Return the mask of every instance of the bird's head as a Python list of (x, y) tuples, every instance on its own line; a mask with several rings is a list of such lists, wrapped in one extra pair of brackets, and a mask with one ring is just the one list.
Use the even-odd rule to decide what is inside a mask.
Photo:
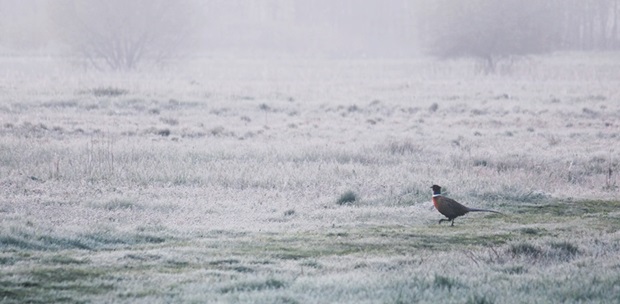
[(433, 191), (433, 194), (441, 194), (441, 187), (437, 185), (434, 185), (432, 186), (431, 187)]

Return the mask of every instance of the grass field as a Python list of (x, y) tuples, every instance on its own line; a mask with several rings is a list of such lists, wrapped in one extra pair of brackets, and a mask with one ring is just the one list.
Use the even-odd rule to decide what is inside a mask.
[[(618, 172), (620, 168), (620, 61), (617, 54), (562, 54), (525, 60), (497, 75), (479, 75), (468, 62), (385, 61), (199, 60), (180, 68), (127, 74), (69, 73), (50, 59), (1, 59), (0, 83), (0, 303), (104, 302), (157, 303), (610, 303), (620, 302), (620, 205)], [(497, 209), (505, 214), (469, 214), (455, 220), (455, 227), (436, 223), (443, 217), (431, 206), (431, 184), (443, 185), (446, 195), (472, 207)]]

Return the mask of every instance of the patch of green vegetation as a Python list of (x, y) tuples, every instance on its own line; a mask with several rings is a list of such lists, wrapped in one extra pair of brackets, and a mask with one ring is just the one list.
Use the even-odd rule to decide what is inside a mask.
[(463, 284), (456, 279), (443, 276), (439, 275), (435, 275), (433, 283), (433, 286), (436, 288), (444, 289), (444, 288), (449, 290), (453, 288), (458, 288), (465, 287)]
[(321, 269), (322, 267), (322, 265), (318, 262), (315, 260), (307, 260), (302, 262), (298, 265), (305, 267), (308, 267), (317, 269)]
[(236, 259), (223, 259), (221, 260), (216, 260), (209, 262), (209, 265), (229, 265), (236, 264), (240, 263), (240, 260)]
[[(502, 245), (514, 238), (514, 236), (508, 233), (502, 234), (487, 234), (473, 233), (467, 230), (459, 231), (459, 233), (455, 233), (450, 230), (445, 231), (445, 234), (432, 234), (437, 230), (433, 230), (433, 232), (428, 231), (421, 233), (401, 234), (397, 234), (393, 236), (395, 244), (401, 243), (414, 248), (422, 248), (436, 250), (444, 250), (452, 248), (463, 248), (469, 246), (479, 246)], [(445, 229), (452, 229), (450, 226)]]
[(620, 207), (620, 201), (589, 200), (579, 201), (574, 201), (569, 200), (565, 201), (558, 201), (537, 205), (528, 205), (522, 206), (518, 212), (523, 213), (541, 213), (556, 216), (580, 216), (588, 214), (595, 214), (602, 213), (604, 214), (617, 211)]
[(524, 266), (518, 265), (520, 266), (512, 266), (504, 268), (501, 271), (508, 274), (515, 275), (521, 274), (526, 272), (527, 271)]
[(0, 297), (3, 301), (7, 303), (23, 303), (27, 302), (34, 303), (45, 303), (42, 301), (35, 301), (34, 298), (35, 296), (31, 294), (33, 288), (37, 288), (38, 284), (31, 282), (27, 281), (23, 282), (18, 282), (2, 280), (0, 283)]
[(95, 270), (87, 269), (83, 268), (67, 267), (60, 267), (56, 268), (41, 268), (35, 269), (28, 274), (36, 281), (49, 281), (54, 282), (83, 280), (89, 278), (95, 278), (101, 276), (102, 272)]
[(11, 265), (15, 264), (18, 260), (15, 256), (1, 256), (0, 259), (0, 265)]
[(160, 272), (173, 273), (183, 273), (190, 270), (194, 269), (197, 267), (202, 267), (184, 260), (167, 260), (163, 263), (149, 264), (142, 264), (141, 266), (147, 266), (155, 265), (152, 267)]
[(76, 238), (62, 237), (51, 235), (39, 235), (29, 231), (23, 231), (12, 231), (12, 234), (8, 235), (0, 235), (0, 244), (4, 247), (11, 248), (35, 250), (73, 249), (90, 249), (90, 246), (81, 240)]
[(80, 249), (90, 249), (91, 247), (80, 239), (73, 238), (67, 237), (60, 237), (52, 235), (45, 235), (37, 238), (44, 244), (44, 248), (55, 249), (53, 248), (60, 249), (71, 249), (75, 248)]
[(145, 288), (138, 290), (133, 290), (126, 292), (122, 292), (117, 295), (121, 299), (127, 299), (131, 300), (144, 298), (157, 295), (162, 292), (159, 288), (155, 287), (148, 287), (150, 288)]
[(0, 235), (0, 245), (5, 248), (9, 248), (32, 249), (36, 249), (34, 250), (42, 249), (42, 246), (35, 244), (24, 238), (10, 235)]
[(403, 254), (409, 252), (413, 249), (438, 250), (442, 251), (459, 248), (466, 248), (472, 246), (495, 246), (504, 244), (514, 238), (514, 234), (506, 233), (500, 234), (482, 233), (471, 230), (458, 231), (444, 227), (429, 229), (412, 228), (408, 231), (403, 231), (402, 227), (369, 227), (367, 228), (348, 229), (348, 232), (331, 231), (327, 232), (305, 232), (290, 234), (273, 235), (258, 242), (240, 242), (234, 254), (251, 256), (256, 254), (267, 255), (276, 260), (312, 260), (328, 256), (344, 256), (358, 254), (382, 255)]
[(256, 271), (252, 268), (244, 266), (235, 266), (230, 268), (231, 269), (237, 272), (242, 273), (252, 273)]
[(525, 235), (536, 236), (540, 235), (544, 230), (545, 229), (527, 227), (529, 228), (522, 228), (520, 229), (520, 233)]
[(297, 304), (302, 303), (289, 296), (281, 296), (276, 299), (275, 303), (280, 304)]
[(81, 297), (106, 293), (114, 289), (113, 285), (109, 283), (104, 283), (97, 280), (103, 277), (104, 271), (82, 268), (67, 267), (66, 265), (58, 268), (36, 268), (31, 271), (13, 277), (11, 281), (6, 280), (0, 281), (0, 297), (5, 302), (9, 303), (13, 302), (42, 303), (73, 302), (81, 302), (74, 297)]
[(48, 264), (52, 264), (69, 265), (73, 264), (76, 265), (85, 264), (89, 262), (88, 260), (80, 259), (76, 259), (72, 257), (64, 255), (53, 255), (45, 260)]
[(283, 281), (271, 278), (264, 281), (260, 280), (261, 281), (251, 281), (239, 282), (235, 284), (221, 288), (220, 291), (221, 293), (244, 292), (253, 291), (257, 291), (269, 289), (280, 289), (285, 287), (288, 285)]
[(95, 207), (110, 211), (121, 210), (140, 210), (144, 207), (140, 205), (131, 201), (122, 199), (113, 199), (111, 200), (106, 202), (94, 204)]
[(514, 258), (518, 258), (523, 257), (536, 260), (537, 259), (544, 259), (551, 262), (565, 262), (571, 260), (581, 253), (581, 252), (577, 246), (569, 242), (564, 241), (562, 242), (553, 242), (549, 243), (549, 246), (537, 246), (527, 243), (519, 243), (510, 245), (506, 252)]
[(490, 299), (486, 296), (485, 295), (481, 295), (475, 294), (477, 295), (470, 296), (465, 303), (468, 304), (492, 304), (496, 302)]
[(579, 303), (618, 303), (620, 300), (620, 293), (614, 292), (620, 284), (620, 277), (616, 275), (615, 277), (604, 279), (598, 276), (591, 277), (586, 279), (584, 278), (572, 284), (572, 287), (564, 288), (555, 288), (560, 283), (556, 282), (550, 283), (545, 282), (548, 286), (552, 286), (551, 296), (559, 302), (566, 303), (574, 302)]
[(549, 200), (549, 196), (545, 194), (540, 192), (526, 191), (522, 189), (514, 187), (509, 187), (505, 186), (500, 190), (492, 192), (472, 192), (469, 194), (475, 198), (491, 202), (496, 201), (507, 201), (521, 203), (529, 203), (545, 201)]
[(580, 252), (579, 248), (575, 245), (569, 242), (551, 242), (550, 246), (553, 252), (551, 254), (556, 258), (560, 260), (569, 260), (577, 256)]
[(520, 257), (522, 256), (532, 258), (536, 258), (540, 257), (543, 253), (542, 249), (536, 246), (530, 244), (524, 243), (520, 243), (518, 244), (514, 244), (509, 247), (508, 252), (510, 254), (514, 257)]
[(161, 255), (152, 254), (136, 253), (129, 253), (124, 256), (125, 259), (140, 261), (153, 261), (161, 259)]
[(349, 236), (349, 233), (345, 232), (339, 232), (335, 233), (327, 233), (326, 236), (331, 237), (345, 237)]
[(300, 247), (295, 248), (285, 247), (279, 247), (273, 255), (274, 258), (285, 260), (298, 260), (308, 258), (314, 256), (319, 253), (312, 249), (298, 248)]
[(78, 237), (86, 243), (90, 245), (90, 249), (105, 249), (107, 248), (125, 245), (152, 244), (159, 244), (165, 242), (166, 238), (162, 236), (144, 233), (113, 233), (109, 231), (101, 231), (81, 235)]

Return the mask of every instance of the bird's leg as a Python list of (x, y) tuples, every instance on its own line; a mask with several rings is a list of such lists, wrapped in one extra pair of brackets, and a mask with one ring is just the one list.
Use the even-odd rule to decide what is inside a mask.
[(451, 226), (454, 226), (454, 219), (452, 219), (451, 222)]
[(440, 219), (439, 222), (440, 225), (443, 221), (449, 221), (449, 219)]

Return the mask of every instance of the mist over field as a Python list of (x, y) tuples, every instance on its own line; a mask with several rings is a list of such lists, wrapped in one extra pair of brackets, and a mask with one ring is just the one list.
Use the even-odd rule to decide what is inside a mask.
[[(0, 0), (0, 303), (613, 303), (620, 302), (620, 201), (618, 171), (620, 167), (620, 0), (549, 0), (404, 1), (166, 0)], [(470, 207), (496, 210), (502, 213), (471, 213), (456, 219), (452, 228), (431, 203), (432, 184), (442, 185), (444, 195)]]

